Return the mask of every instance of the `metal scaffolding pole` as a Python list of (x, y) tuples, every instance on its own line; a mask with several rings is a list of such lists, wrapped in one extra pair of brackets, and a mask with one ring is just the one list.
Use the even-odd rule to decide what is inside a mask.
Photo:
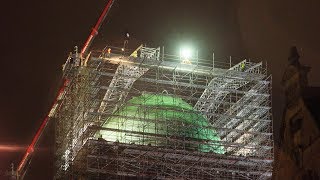
[(223, 179), (227, 178), (242, 179), (270, 179), (272, 174), (273, 152), (270, 78), (261, 62), (257, 63), (245, 60), (231, 67), (229, 62), (225, 63), (214, 60), (214, 69), (211, 62), (207, 64), (199, 60), (198, 65), (188, 64), (181, 64), (178, 57), (165, 54), (160, 55), (159, 48), (151, 48), (143, 47), (140, 57), (124, 56), (121, 51), (114, 51), (107, 56), (93, 51), (85, 67), (73, 64), (68, 59), (64, 67), (64, 76), (70, 80), (61, 104), (51, 116), (56, 119), (56, 179), (71, 177), (102, 179), (110, 178), (115, 179), (138, 177), (150, 179)]

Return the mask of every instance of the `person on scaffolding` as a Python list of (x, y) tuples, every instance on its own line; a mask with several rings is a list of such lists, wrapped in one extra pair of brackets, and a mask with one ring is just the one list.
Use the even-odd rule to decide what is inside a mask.
[(242, 72), (245, 71), (245, 62), (242, 62), (240, 65), (240, 69)]
[(110, 46), (107, 50), (107, 58), (110, 58), (111, 56), (111, 50)]
[(128, 46), (129, 39), (130, 35), (128, 31), (126, 31), (125, 34), (124, 42), (122, 50), (123, 51), (123, 55), (125, 55), (125, 51)]
[(137, 57), (140, 58), (141, 56), (141, 48), (139, 48), (139, 50), (137, 52)]

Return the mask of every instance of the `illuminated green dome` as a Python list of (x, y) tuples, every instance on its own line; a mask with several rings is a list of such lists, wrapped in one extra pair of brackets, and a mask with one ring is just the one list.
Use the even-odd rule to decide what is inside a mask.
[(123, 143), (133, 143), (142, 145), (163, 146), (175, 146), (175, 148), (181, 148), (189, 150), (198, 150), (204, 152), (208, 152), (212, 151), (218, 153), (224, 153), (223, 147), (219, 145), (220, 138), (214, 130), (208, 128), (208, 121), (191, 106), (180, 98), (170, 96), (161, 94), (160, 95), (144, 94), (130, 100), (121, 108), (113, 114), (110, 118), (106, 120), (103, 126), (106, 130), (100, 130), (97, 134), (97, 136), (109, 141), (117, 141)]

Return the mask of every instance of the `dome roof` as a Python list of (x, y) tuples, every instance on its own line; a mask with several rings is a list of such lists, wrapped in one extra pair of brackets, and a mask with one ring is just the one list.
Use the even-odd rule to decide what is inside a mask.
[(198, 150), (204, 152), (208, 152), (212, 151), (218, 153), (224, 153), (223, 147), (219, 143), (220, 139), (216, 132), (212, 128), (208, 128), (208, 120), (205, 118), (191, 106), (180, 98), (170, 96), (162, 94), (144, 94), (133, 98), (125, 104), (109, 118), (104, 122), (103, 127), (107, 129), (116, 129), (114, 130), (101, 130), (97, 132), (97, 136), (109, 141), (118, 141), (122, 143), (133, 143), (143, 145), (164, 146), (168, 147), (173, 146), (176, 148), (191, 150)]

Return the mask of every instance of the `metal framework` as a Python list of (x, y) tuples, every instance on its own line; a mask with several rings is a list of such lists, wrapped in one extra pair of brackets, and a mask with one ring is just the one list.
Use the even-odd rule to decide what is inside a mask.
[[(186, 64), (181, 63), (180, 58), (165, 54), (158, 48), (152, 48), (142, 47), (140, 57), (127, 56), (124, 52), (112, 48), (112, 53), (100, 52), (90, 52), (85, 59), (81, 59), (77, 50), (71, 54), (63, 66), (64, 78), (68, 79), (67, 87), (57, 106), (50, 114), (50, 118), (54, 118), (56, 123), (56, 142), (55, 146), (56, 164), (56, 179), (64, 179), (70, 177), (97, 179), (233, 179), (270, 179), (272, 174), (273, 152), (271, 100), (271, 79), (262, 63), (257, 63), (246, 60), (240, 61), (236, 64), (219, 62), (215, 61), (214, 65), (203, 60), (197, 59), (191, 59), (192, 63)], [(132, 103), (136, 97), (142, 97), (143, 94), (171, 97), (173, 101), (183, 102), (187, 108), (181, 107), (175, 104), (168, 106), (150, 105), (148, 100), (139, 104)], [(186, 132), (210, 133), (219, 137), (214, 139), (207, 136), (186, 135)], [(192, 120), (182, 122), (175, 119), (168, 120), (168, 116), (162, 114), (171, 112), (170, 117), (176, 113), (177, 119), (182, 118)], [(138, 112), (133, 116), (131, 112), (125, 111), (126, 107), (137, 108)], [(200, 147), (218, 147), (221, 151), (209, 150), (200, 150)], [(102, 137), (100, 132), (108, 133)], [(150, 112), (157, 112), (151, 117)], [(164, 126), (166, 130), (160, 130)]]

